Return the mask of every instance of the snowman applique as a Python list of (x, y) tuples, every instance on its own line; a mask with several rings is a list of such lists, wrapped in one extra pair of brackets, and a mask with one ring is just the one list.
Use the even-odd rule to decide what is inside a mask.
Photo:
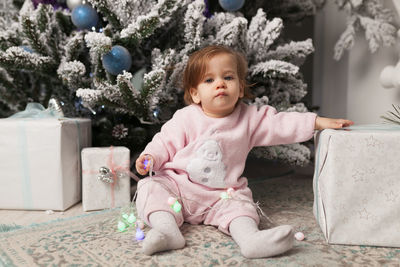
[(207, 140), (200, 147), (196, 152), (194, 157), (189, 163), (186, 168), (189, 175), (190, 180), (197, 183), (213, 188), (225, 188), (226, 186), (224, 180), (226, 172), (226, 167), (222, 161), (222, 152), (218, 144), (215, 140)]

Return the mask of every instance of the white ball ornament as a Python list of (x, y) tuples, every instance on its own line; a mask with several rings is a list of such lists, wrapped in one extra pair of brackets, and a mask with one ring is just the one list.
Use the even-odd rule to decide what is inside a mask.
[(394, 68), (394, 71), (392, 77), (392, 88), (399, 89), (400, 89), (400, 69), (398, 66)]
[(71, 11), (76, 7), (83, 4), (84, 1), (82, 0), (67, 0), (66, 2), (67, 6)]
[(381, 72), (379, 79), (379, 80), (381, 84), (384, 88), (390, 88), (394, 86), (393, 82), (393, 78), (395, 71), (395, 70), (394, 66), (386, 66)]

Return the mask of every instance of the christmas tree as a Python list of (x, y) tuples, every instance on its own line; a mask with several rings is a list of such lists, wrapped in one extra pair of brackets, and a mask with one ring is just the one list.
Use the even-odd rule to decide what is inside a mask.
[[(280, 15), (287, 20), (297, 21), (312, 14), (324, 1), (274, 1), (284, 7), (279, 15), (279, 9), (261, 1), (240, 5), (245, 1), (232, 1), (239, 5), (234, 10), (218, 5), (216, 1), (192, 0), (127, 0), (123, 1), (89, 0), (87, 4), (79, 1), (35, 1), (27, 0), (22, 3), (8, 1), (8, 6), (16, 6), (7, 14), (8, 21), (2, 22), (0, 36), (0, 115), (4, 117), (23, 109), (27, 102), (39, 102), (45, 105), (52, 96), (59, 100), (67, 116), (89, 116), (93, 119), (94, 145), (125, 145), (134, 150), (141, 149), (162, 123), (169, 119), (176, 110), (184, 106), (182, 98), (181, 75), (189, 55), (197, 49), (210, 44), (225, 44), (243, 52), (249, 61), (249, 83), (254, 84), (252, 91), (256, 98), (248, 103), (257, 106), (269, 104), (281, 111), (308, 111), (301, 99), (308, 93), (299, 68), (313, 49), (312, 40), (292, 41), (282, 38), (284, 22)], [(310, 150), (302, 144), (258, 148), (252, 152), (258, 157), (281, 160), (294, 164), (304, 165), (309, 161)], [(275, 16), (266, 16), (266, 8)], [(71, 9), (64, 8), (66, 3)]]

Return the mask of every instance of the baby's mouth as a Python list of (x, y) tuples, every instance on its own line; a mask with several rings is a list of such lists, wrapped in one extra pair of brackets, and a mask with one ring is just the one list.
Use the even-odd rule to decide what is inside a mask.
[(217, 94), (216, 97), (220, 97), (227, 96), (227, 94), (223, 92), (221, 92)]

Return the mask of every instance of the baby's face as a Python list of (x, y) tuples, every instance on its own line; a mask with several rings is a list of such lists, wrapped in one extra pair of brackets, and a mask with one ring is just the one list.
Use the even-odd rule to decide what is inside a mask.
[(237, 72), (237, 63), (235, 59), (232, 55), (225, 53), (214, 55), (208, 62), (206, 72), (204, 76), (196, 88), (191, 88), (190, 92), (193, 100), (196, 104), (200, 104), (205, 114), (211, 117), (223, 117), (232, 113), (239, 98), (244, 97), (244, 92), (242, 88), (240, 88), (239, 78)]

